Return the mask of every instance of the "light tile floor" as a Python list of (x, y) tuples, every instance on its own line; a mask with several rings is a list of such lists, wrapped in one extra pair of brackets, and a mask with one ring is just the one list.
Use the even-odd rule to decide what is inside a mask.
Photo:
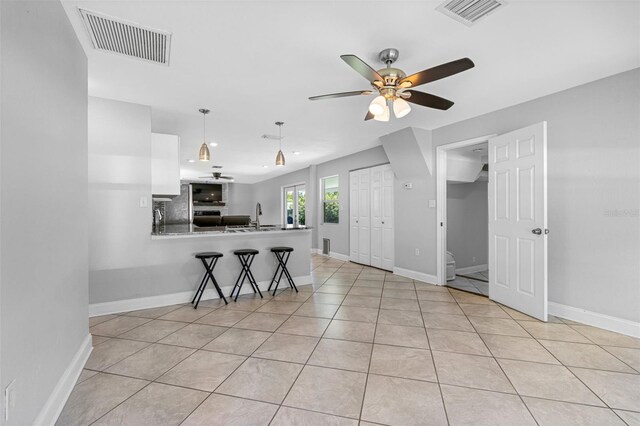
[(486, 296), (489, 296), (489, 287), (488, 283), (489, 275), (489, 270), (466, 274), (462, 274), (465, 276), (457, 275), (453, 281), (447, 281), (447, 286), (453, 288), (461, 290)]
[(90, 319), (95, 348), (59, 419), (58, 425), (111, 424), (148, 425), (307, 425), (428, 424), (545, 425), (549, 424), (636, 425), (640, 423), (640, 340), (557, 318), (545, 324), (477, 295), (407, 279), (379, 270), (313, 255), (313, 285), (300, 286), (300, 294), (286, 290), (274, 297), (245, 296), (226, 307), (217, 300), (203, 301), (197, 311), (185, 304)]

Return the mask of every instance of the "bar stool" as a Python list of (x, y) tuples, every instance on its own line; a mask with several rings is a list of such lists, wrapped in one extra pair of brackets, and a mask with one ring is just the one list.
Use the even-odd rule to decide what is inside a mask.
[(199, 287), (198, 288), (191, 303), (195, 303), (194, 308), (196, 310), (209, 280), (211, 280), (220, 298), (222, 298), (226, 304), (228, 303), (221, 290), (213, 274), (213, 270), (219, 258), (223, 257), (223, 254), (218, 252), (202, 252), (196, 254), (195, 257), (201, 260), (205, 269), (205, 273)]
[[(286, 266), (289, 258), (294, 249), (290, 247), (273, 247), (270, 252), (274, 253), (278, 261), (278, 265), (273, 277), (269, 286), (268, 291), (270, 291), (272, 286), (275, 281), (275, 287), (273, 291), (273, 295), (275, 296), (278, 287), (283, 274), (285, 275), (288, 282), (289, 282), (290, 288), (293, 288), (297, 294), (298, 290)], [(278, 276), (277, 281), (276, 276)]]
[(239, 258), (242, 268), (242, 269), (229, 297), (233, 299), (233, 295), (237, 287), (237, 292), (234, 301), (236, 301), (240, 293), (242, 285), (244, 284), (245, 279), (248, 279), (251, 286), (254, 292), (259, 294), (262, 299), (263, 296), (253, 275), (250, 269), (250, 267), (256, 255), (260, 251), (253, 249), (240, 249), (233, 252)]

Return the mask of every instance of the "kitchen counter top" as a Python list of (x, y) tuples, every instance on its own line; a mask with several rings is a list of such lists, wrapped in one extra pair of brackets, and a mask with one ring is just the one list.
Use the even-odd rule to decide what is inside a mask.
[(158, 227), (154, 227), (151, 234), (152, 239), (178, 238), (191, 237), (213, 237), (249, 235), (270, 235), (283, 233), (287, 233), (311, 230), (311, 227), (288, 227), (284, 228), (280, 225), (262, 225), (259, 230), (252, 226), (240, 227), (199, 227), (192, 224), (173, 224), (169, 225), (162, 225)]

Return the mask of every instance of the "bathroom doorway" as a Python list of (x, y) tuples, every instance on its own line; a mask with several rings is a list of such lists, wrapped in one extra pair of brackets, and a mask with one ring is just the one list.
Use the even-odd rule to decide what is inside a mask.
[(446, 247), (447, 259), (446, 286), (489, 297), (488, 244), (488, 141), (473, 144), (452, 149), (446, 151), (447, 171), (446, 182)]

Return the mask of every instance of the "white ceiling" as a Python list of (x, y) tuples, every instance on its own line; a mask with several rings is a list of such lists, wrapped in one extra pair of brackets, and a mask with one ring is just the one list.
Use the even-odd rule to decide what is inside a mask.
[[(153, 108), (153, 131), (180, 135), (182, 143), (182, 174), (185, 179), (202, 175), (214, 164), (224, 165), (223, 174), (235, 176), (237, 182), (254, 182), (381, 144), (377, 137), (408, 126), (434, 128), (535, 98), (640, 66), (640, 2), (511, 0), (507, 6), (470, 28), (434, 11), (439, 2), (417, 1), (70, 1), (62, 1), (89, 59), (89, 95), (149, 105)], [(457, 102), (448, 112), (414, 106), (409, 116), (384, 123), (363, 121), (370, 98), (366, 96), (310, 102), (308, 96), (370, 88), (367, 82), (340, 59), (340, 54), (355, 53), (375, 68), (383, 67), (376, 60), (378, 51), (389, 46), (400, 49), (400, 59), (395, 65), (409, 74), (467, 56), (476, 63), (475, 69), (420, 87), (424, 90)], [(77, 10), (78, 6), (173, 33), (170, 67), (157, 65), (93, 50)], [(202, 116), (196, 111), (205, 106), (213, 111), (208, 117), (207, 138), (220, 144), (212, 150), (212, 163), (186, 163), (187, 158), (195, 158), (202, 139)], [(283, 169), (273, 166), (278, 142), (260, 139), (263, 133), (278, 134), (274, 121), (285, 121), (283, 148), (288, 164)]]

